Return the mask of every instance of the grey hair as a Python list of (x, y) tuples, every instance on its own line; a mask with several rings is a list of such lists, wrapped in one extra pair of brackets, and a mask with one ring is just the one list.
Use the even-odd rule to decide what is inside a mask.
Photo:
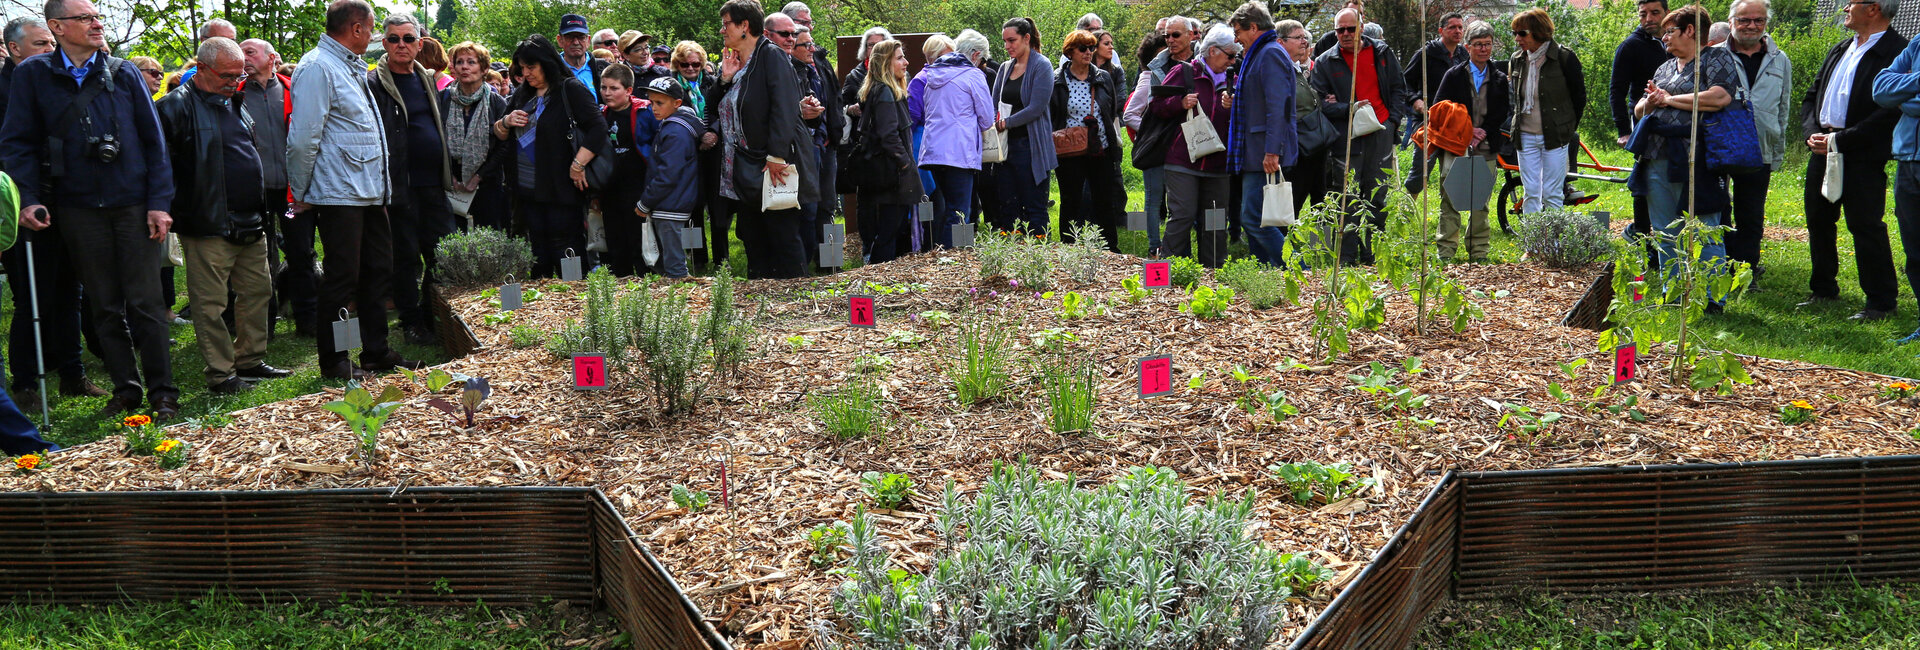
[(1370, 39), (1379, 40), (1384, 39), (1384, 32), (1382, 26), (1377, 23), (1369, 22), (1362, 28), (1362, 34)]
[(1494, 27), (1490, 24), (1483, 20), (1475, 20), (1465, 28), (1465, 39), (1468, 43), (1481, 38), (1497, 38), (1497, 33)]
[(6, 43), (10, 44), (19, 42), (25, 38), (24, 30), (31, 27), (46, 29), (44, 21), (38, 18), (28, 17), (20, 17), (5, 24), (3, 36)]
[(811, 15), (811, 8), (804, 2), (796, 0), (785, 4), (779, 12), (785, 14), (796, 19), (800, 13), (804, 12)]
[(1291, 36), (1294, 31), (1306, 32), (1305, 27), (1300, 21), (1289, 19), (1278, 22), (1273, 28), (1277, 37), (1284, 37)]
[(1771, 9), (1771, 5), (1770, 0), (1735, 0), (1731, 6), (1729, 12), (1730, 15), (1741, 11), (1747, 5), (1757, 3), (1766, 9), (1768, 19), (1770, 22), (1773, 16)]
[(204, 68), (216, 65), (230, 58), (236, 60), (244, 60), (244, 55), (240, 47), (235, 41), (222, 37), (212, 37), (201, 42), (196, 50), (195, 59)]
[(1879, 8), (1881, 12), (1886, 18), (1891, 19), (1896, 16), (1900, 4), (1900, 0), (1872, 0)]
[(1197, 19), (1176, 15), (1168, 18), (1169, 23), (1176, 20), (1183, 21), (1187, 24), (1189, 32), (1195, 32), (1199, 31), (1202, 25)]
[(978, 53), (984, 56), (990, 47), (990, 41), (981, 33), (972, 29), (963, 29), (955, 39), (955, 50), (963, 56), (971, 57), (974, 53)]
[(1730, 23), (1722, 21), (1713, 23), (1709, 29), (1708, 38), (1708, 42), (1723, 41), (1731, 37), (1732, 33), (1732, 27)]
[(1217, 24), (1207, 31), (1196, 50), (1200, 54), (1204, 55), (1217, 48), (1224, 51), (1231, 56), (1239, 53), (1243, 47), (1236, 41), (1232, 28), (1222, 24)]
[(385, 18), (382, 24), (382, 31), (398, 26), (405, 25), (409, 25), (413, 26), (416, 32), (423, 36), (425, 35), (424, 30), (414, 16), (408, 13), (394, 13)]
[(812, 28), (808, 27), (808, 26), (796, 24), (795, 29), (796, 37), (800, 34), (810, 34)]
[(868, 29), (863, 32), (857, 58), (862, 61), (866, 60), (868, 56), (870, 48), (868, 43), (874, 35), (879, 35), (883, 37), (882, 43), (886, 40), (893, 40), (893, 36), (887, 28), (879, 26), (875, 26)]
[(1227, 23), (1236, 27), (1246, 26), (1263, 31), (1274, 29), (1274, 22), (1266, 3), (1259, 0), (1249, 0), (1235, 9), (1229, 18)]
[(1082, 30), (1092, 30), (1095, 21), (1100, 22), (1104, 27), (1104, 20), (1095, 13), (1090, 12), (1080, 17), (1076, 23), (1076, 28)]
[(196, 31), (196, 38), (200, 40), (208, 39), (211, 35), (209, 32), (216, 27), (224, 27), (237, 33), (237, 28), (230, 22), (224, 19), (220, 19), (216, 18), (205, 23)]

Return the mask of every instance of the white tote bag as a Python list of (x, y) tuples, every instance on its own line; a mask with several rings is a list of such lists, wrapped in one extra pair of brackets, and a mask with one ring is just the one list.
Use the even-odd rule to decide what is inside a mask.
[(1293, 187), (1281, 174), (1269, 174), (1267, 183), (1262, 189), (1262, 198), (1261, 227), (1291, 227), (1297, 225), (1298, 219), (1294, 209)]
[(1379, 131), (1384, 128), (1378, 118), (1374, 107), (1369, 103), (1354, 113), (1351, 123), (1349, 138), (1363, 137)]
[(608, 247), (605, 229), (605, 223), (602, 210), (597, 207), (589, 207), (587, 214), (587, 251), (603, 253), (608, 252)]
[(1837, 141), (1829, 135), (1827, 142), (1826, 166), (1821, 189), (1823, 197), (1830, 202), (1838, 202), (1842, 197), (1842, 187), (1844, 180), (1844, 158), (1837, 148)]
[(992, 128), (988, 128), (982, 132), (982, 149), (981, 162), (985, 164), (1004, 163), (1006, 158), (1006, 138), (1004, 133)]
[(1205, 156), (1226, 151), (1226, 147), (1211, 122), (1199, 109), (1197, 105), (1188, 110), (1187, 120), (1181, 125), (1191, 162), (1197, 162)]
[(643, 261), (645, 265), (650, 266), (656, 265), (660, 258), (660, 251), (656, 235), (651, 218), (644, 218), (642, 225), (642, 232), (643, 238), (642, 247)]
[[(769, 170), (763, 168), (762, 193), (763, 211), (772, 211), (799, 208), (799, 192), (800, 170), (794, 166), (789, 166), (785, 182), (776, 185)], [(767, 156), (768, 167), (774, 164), (787, 164), (783, 159), (773, 156)]]

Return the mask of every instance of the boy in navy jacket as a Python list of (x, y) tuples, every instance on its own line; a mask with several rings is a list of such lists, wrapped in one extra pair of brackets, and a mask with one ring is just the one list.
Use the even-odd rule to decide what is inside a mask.
[(649, 218), (660, 250), (659, 264), (661, 272), (668, 277), (680, 278), (688, 275), (681, 234), (697, 204), (699, 188), (697, 158), (699, 138), (705, 127), (699, 117), (684, 105), (688, 98), (685, 89), (668, 76), (651, 80), (646, 89), (651, 103), (650, 107), (659, 125), (652, 144), (652, 163), (646, 186), (636, 207), (636, 213)]

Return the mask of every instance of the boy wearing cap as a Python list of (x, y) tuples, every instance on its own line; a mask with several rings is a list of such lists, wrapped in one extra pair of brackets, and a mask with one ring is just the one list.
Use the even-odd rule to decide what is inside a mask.
[(696, 159), (700, 135), (706, 129), (700, 118), (684, 105), (688, 98), (685, 89), (668, 76), (652, 80), (646, 87), (651, 110), (659, 125), (652, 144), (653, 160), (645, 189), (636, 207), (636, 214), (649, 217), (660, 249), (659, 268), (669, 278), (686, 277), (688, 273), (681, 233), (697, 204), (700, 186)]

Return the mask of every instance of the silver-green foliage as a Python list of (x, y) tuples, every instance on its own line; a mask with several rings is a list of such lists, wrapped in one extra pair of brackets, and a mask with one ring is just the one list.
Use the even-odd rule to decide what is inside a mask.
[(1284, 304), (1291, 304), (1297, 302), (1302, 289), (1301, 281), (1279, 269), (1274, 269), (1249, 256), (1230, 260), (1220, 269), (1215, 272), (1216, 279), (1246, 299), (1253, 309), (1262, 310)]
[(1092, 223), (1080, 223), (1069, 229), (1068, 233), (1075, 241), (1070, 244), (1064, 244), (1060, 250), (1060, 265), (1074, 281), (1082, 284), (1094, 281), (1101, 264), (1101, 258), (1108, 244), (1099, 226)]
[(1531, 259), (1553, 268), (1576, 268), (1590, 264), (1612, 252), (1610, 232), (1589, 215), (1563, 210), (1552, 210), (1520, 215), (1517, 231), (1519, 244)]
[(436, 265), (434, 273), (437, 280), (451, 287), (466, 287), (498, 284), (510, 277), (524, 279), (528, 277), (533, 257), (530, 244), (525, 240), (492, 228), (480, 227), (469, 231), (456, 232), (441, 239), (435, 247)]
[(1111, 485), (1094, 489), (1075, 489), (1073, 479), (1043, 482), (1033, 468), (998, 464), (976, 497), (964, 500), (949, 483), (936, 522), (945, 543), (928, 575), (916, 575), (890, 568), (874, 522), (861, 511), (849, 527), (848, 541), (853, 553), (848, 582), (836, 593), (835, 606), (850, 626), (839, 647), (868, 649), (913, 647), (951, 649), (1259, 649), (1271, 640), (1283, 618), (1284, 600), (1331, 574), (1302, 557), (1277, 554), (1246, 533), (1254, 500), (1211, 497), (1199, 504), (1190, 503), (1186, 486), (1170, 468), (1139, 468)]

